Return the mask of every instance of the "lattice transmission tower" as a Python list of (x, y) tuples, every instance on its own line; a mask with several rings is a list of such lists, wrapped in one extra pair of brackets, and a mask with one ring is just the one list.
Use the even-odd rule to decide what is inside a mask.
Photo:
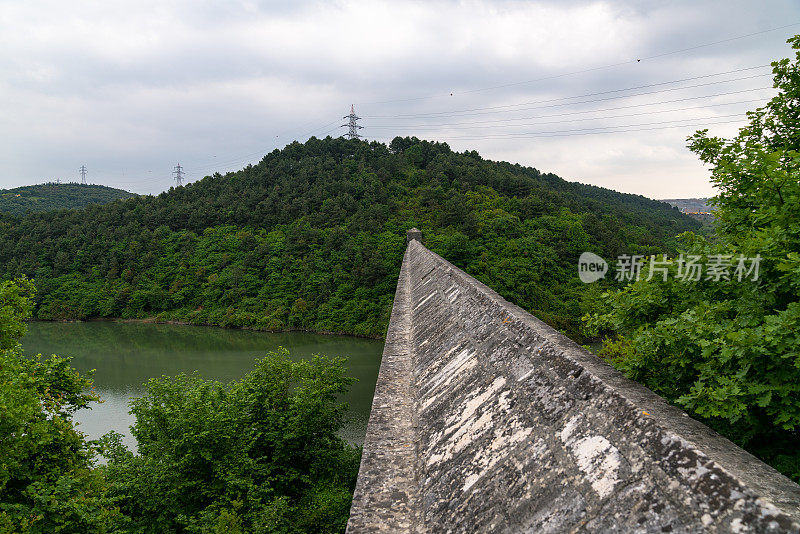
[(81, 182), (84, 186), (86, 183), (86, 178), (87, 170), (85, 165), (82, 165), (79, 171), (80, 171), (81, 177)]
[(348, 132), (345, 136), (349, 139), (358, 139), (362, 137), (358, 132), (358, 130), (363, 128), (362, 126), (358, 125), (357, 121), (361, 118), (355, 115), (354, 109), (354, 105), (351, 104), (351, 110), (349, 115), (342, 117), (346, 119), (349, 119), (347, 124), (340, 125), (343, 127), (348, 126)]
[(185, 174), (180, 164), (178, 163), (174, 168), (173, 174), (175, 175), (176, 185), (181, 187), (182, 183), (183, 175)]

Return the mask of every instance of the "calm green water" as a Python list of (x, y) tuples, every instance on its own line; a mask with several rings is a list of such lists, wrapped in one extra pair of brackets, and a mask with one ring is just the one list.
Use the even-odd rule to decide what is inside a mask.
[(341, 435), (352, 443), (362, 444), (364, 438), (383, 347), (383, 342), (344, 336), (327, 336), (304, 333), (266, 333), (208, 327), (104, 322), (65, 323), (31, 322), (22, 344), (27, 354), (57, 354), (73, 357), (72, 365), (82, 373), (95, 368), (95, 387), (105, 401), (101, 404), (93, 403), (92, 410), (80, 410), (75, 416), (79, 429), (93, 439), (111, 430), (125, 434), (125, 444), (135, 451), (135, 442), (128, 428), (134, 419), (128, 412), (128, 400), (143, 393), (143, 385), (149, 378), (198, 371), (204, 378), (228, 381), (241, 378), (252, 369), (254, 359), (282, 346), (290, 351), (292, 358), (301, 359), (319, 353), (331, 356), (346, 357), (350, 375), (358, 378), (345, 399), (350, 405), (349, 422)]

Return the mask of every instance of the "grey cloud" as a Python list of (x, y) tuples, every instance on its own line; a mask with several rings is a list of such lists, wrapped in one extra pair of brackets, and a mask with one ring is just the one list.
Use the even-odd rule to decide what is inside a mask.
[[(475, 148), (488, 157), (517, 161), (578, 180), (655, 196), (683, 196), (710, 193), (705, 170), (684, 147), (687, 129), (597, 135), (492, 139), (492, 135), (643, 123), (647, 117), (623, 119), (564, 117), (564, 123), (515, 128), (505, 123), (465, 132), (446, 124), (483, 118), (479, 116), (428, 117), (415, 120), (369, 118), (378, 115), (420, 114), (542, 100), (606, 91), (758, 65), (790, 54), (783, 40), (800, 26), (668, 55), (664, 53), (800, 21), (800, 8), (791, 2), (643, 2), (632, 0), (599, 2), (547, 1), (537, 2), (246, 2), (108, 3), (96, 8), (81, 6), (71, 16), (61, 3), (0, 5), (0, 153), (3, 188), (57, 177), (74, 179), (77, 167), (86, 162), (93, 180), (144, 192), (157, 192), (169, 186), (169, 170), (179, 160), (195, 177), (239, 167), (302, 134), (325, 135), (354, 102), (368, 136), (381, 139), (409, 133), (446, 141), (459, 150)], [(748, 109), (743, 105), (654, 116), (650, 121), (721, 115)], [(530, 111), (529, 115), (599, 109), (624, 103), (615, 101)], [(745, 89), (758, 86), (757, 80), (733, 82), (718, 87)], [(710, 87), (665, 94), (699, 96), (712, 93)], [(486, 114), (485, 119), (519, 118), (520, 114)], [(734, 102), (734, 97), (696, 101), (712, 103)]]

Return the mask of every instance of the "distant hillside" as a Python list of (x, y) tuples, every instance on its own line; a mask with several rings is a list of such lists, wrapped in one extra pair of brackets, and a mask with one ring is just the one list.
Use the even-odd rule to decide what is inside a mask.
[(662, 201), (678, 208), (682, 212), (688, 214), (698, 214), (711, 213), (715, 210), (713, 206), (708, 205), (709, 198), (691, 198), (687, 199), (663, 199)]
[(27, 212), (41, 212), (59, 209), (69, 209), (82, 208), (92, 204), (104, 204), (119, 199), (130, 198), (137, 195), (120, 189), (99, 185), (89, 185), (74, 183), (59, 184), (55, 183), (46, 183), (4, 190), (0, 190), (0, 211), (16, 215), (23, 215)]
[(678, 208), (683, 213), (691, 217), (704, 223), (704, 228), (712, 228), (711, 223), (713, 223), (715, 217), (714, 214), (715, 207), (708, 204), (709, 198), (690, 198), (686, 199), (664, 199), (661, 201)]
[(400, 137), (388, 144), (331, 138), (311, 139), (303, 144), (293, 143), (236, 172), (211, 176), (153, 197), (148, 195), (79, 210), (16, 217), (0, 214), (0, 280), (24, 274), (34, 278), (38, 289), (36, 316), (41, 319), (81, 319), (91, 317), (157, 318), (167, 320), (271, 330), (306, 329), (381, 337), (386, 330), (405, 246), (405, 230), (417, 226), (427, 246), (555, 327), (577, 337), (585, 298), (602, 291), (598, 281), (590, 291), (576, 276), (580, 253), (591, 250), (612, 262), (621, 254), (656, 254), (673, 249), (673, 236), (701, 225), (664, 203), (603, 188), (567, 182), (557, 176), (515, 164), (484, 160), (476, 151), (456, 153), (447, 145)]

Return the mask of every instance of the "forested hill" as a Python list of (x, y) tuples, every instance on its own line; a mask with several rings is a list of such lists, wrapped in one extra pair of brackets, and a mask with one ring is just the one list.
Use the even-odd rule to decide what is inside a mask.
[(576, 337), (586, 287), (577, 278), (577, 257), (587, 249), (609, 259), (621, 254), (650, 254), (670, 248), (673, 236), (700, 224), (661, 202), (576, 183), (520, 165), (483, 160), (476, 152), (455, 153), (445, 144), (398, 137), (389, 145), (340, 138), (312, 139), (303, 144), (294, 143), (237, 172), (213, 176), (167, 192), (78, 210), (0, 217), (0, 277), (9, 278), (23, 274), (34, 278), (38, 289), (36, 316), (42, 319), (80, 319), (94, 317), (142, 317), (273, 330), (299, 328), (382, 337), (385, 332), (405, 243), (405, 229), (420, 227), (427, 245), (510, 299), (557, 327)]
[(17, 215), (23, 215), (29, 211), (34, 212), (53, 211), (51, 210), (82, 208), (92, 204), (103, 204), (119, 199), (132, 198), (134, 194), (123, 190), (100, 185), (93, 185), (73, 183), (47, 183), (4, 190), (0, 190), (0, 212), (5, 212)]

